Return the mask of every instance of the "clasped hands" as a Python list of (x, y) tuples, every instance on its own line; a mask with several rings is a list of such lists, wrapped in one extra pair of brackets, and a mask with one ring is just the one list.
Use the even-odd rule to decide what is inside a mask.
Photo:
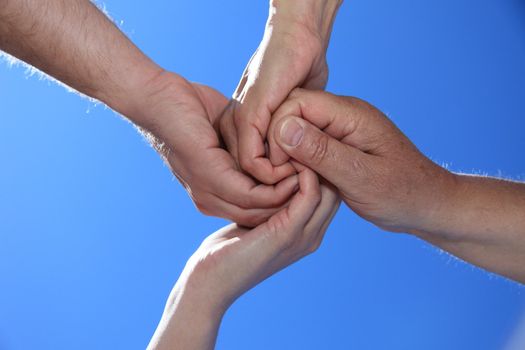
[(188, 261), (170, 296), (163, 316), (150, 345), (150, 349), (209, 349), (213, 346), (222, 315), (237, 297), (262, 280), (318, 248), (341, 199), (360, 216), (386, 230), (413, 234), (469, 262), (525, 284), (525, 184), (503, 179), (452, 173), (427, 159), (384, 114), (369, 104), (356, 98), (336, 96), (323, 92), (328, 75), (325, 55), (333, 22), (341, 0), (271, 0), (269, 16), (262, 41), (247, 66), (231, 101), (210, 87), (190, 82), (175, 73), (167, 72), (146, 56), (90, 1), (80, 0), (68, 2), (50, 1), (9, 2), (0, 9), (0, 49), (30, 64), (84, 94), (101, 101), (126, 117), (140, 129), (158, 151), (185, 188), (202, 213), (230, 219), (235, 223), (209, 236)]
[[(190, 259), (170, 296), (163, 317), (150, 346), (160, 349), (176, 342), (183, 348), (211, 348), (215, 332), (223, 314), (238, 296), (272, 274), (317, 249), (341, 199), (358, 214), (379, 226), (394, 231), (419, 231), (429, 224), (429, 212), (436, 213), (440, 198), (447, 195), (447, 185), (455, 181), (450, 173), (424, 157), (416, 148), (378, 109), (356, 98), (336, 96), (322, 91), (328, 76), (325, 54), (332, 23), (339, 1), (313, 2), (331, 8), (311, 13), (323, 13), (325, 17), (313, 22), (312, 26), (287, 12), (284, 3), (270, 16), (262, 42), (247, 66), (231, 102), (210, 87), (191, 83), (171, 73), (161, 73), (152, 84), (154, 93), (149, 103), (155, 110), (152, 124), (145, 126), (153, 142), (202, 213), (226, 218), (235, 222), (208, 237)], [(184, 328), (177, 327), (177, 321), (186, 323)]]

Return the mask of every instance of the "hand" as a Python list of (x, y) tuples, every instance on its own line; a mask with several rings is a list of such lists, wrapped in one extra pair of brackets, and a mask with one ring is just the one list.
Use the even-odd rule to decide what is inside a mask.
[(506, 180), (452, 173), (435, 164), (418, 151), (402, 132), (377, 109), (363, 101), (349, 97), (339, 97), (326, 93), (297, 89), (275, 114), (269, 133), (269, 142), (283, 149), (285, 156), (274, 154), (273, 161), (278, 164), (287, 160), (289, 156), (316, 171), (338, 188), (344, 201), (359, 215), (381, 227), (391, 231), (401, 231), (411, 233), (467, 261), (520, 282), (525, 282), (525, 184)]
[(285, 153), (274, 153), (272, 161), (279, 164), (287, 161), (289, 156), (314, 170), (338, 188), (345, 203), (361, 216), (383, 228), (392, 231), (414, 232), (436, 223), (432, 219), (456, 188), (454, 175), (433, 163), (420, 152), (384, 114), (366, 102), (350, 97), (340, 97), (325, 93), (296, 89), (274, 115), (269, 133), (269, 143), (282, 149)]
[(279, 1), (271, 1), (270, 14), (262, 41), (246, 67), (230, 105), (221, 121), (221, 131), (228, 149), (243, 169), (265, 184), (274, 184), (293, 173), (293, 167), (289, 164), (283, 164), (275, 168), (266, 157), (265, 141), (272, 114), (294, 88), (299, 86), (310, 89), (324, 89), (328, 76), (328, 69), (325, 56), (333, 21), (341, 1), (329, 0), (297, 0)]
[[(44, 1), (10, 1), (0, 6), (0, 49), (5, 51), (31, 64), (77, 90), (103, 102), (129, 119), (144, 130), (153, 144), (165, 158), (174, 173), (187, 189), (199, 209), (207, 214), (221, 216), (251, 227), (264, 221), (278, 210), (289, 198), (298, 180), (293, 177), (274, 187), (260, 186), (237, 170), (233, 158), (219, 146), (217, 119), (227, 105), (227, 99), (212, 88), (190, 83), (175, 74), (167, 73), (146, 56), (90, 1), (77, 0), (65, 2), (60, 0)], [(43, 12), (55, 14), (43, 17)], [(79, 26), (79, 21), (86, 25)]]
[(273, 216), (266, 222), (251, 230), (245, 229), (233, 224), (218, 231), (207, 238), (188, 261), (168, 300), (163, 317), (148, 349), (171, 349), (175, 343), (182, 349), (212, 349), (220, 322), (225, 311), (240, 295), (271, 275), (317, 249), (332, 218), (337, 211), (339, 200), (335, 191), (330, 186), (324, 185), (319, 186), (318, 177), (310, 170), (304, 167), (299, 169), (300, 190), (292, 199), (289, 206)]
[(172, 171), (187, 190), (199, 210), (205, 214), (223, 217), (246, 226), (254, 226), (264, 221), (279, 210), (289, 199), (298, 183), (295, 175), (274, 186), (258, 185), (249, 177), (239, 172), (231, 155), (222, 148), (217, 133), (217, 121), (227, 104), (227, 99), (217, 91), (206, 86), (190, 83), (181, 77), (171, 73), (163, 72), (144, 87), (139, 110), (132, 111), (132, 119), (145, 121), (141, 126), (150, 141), (165, 159)]

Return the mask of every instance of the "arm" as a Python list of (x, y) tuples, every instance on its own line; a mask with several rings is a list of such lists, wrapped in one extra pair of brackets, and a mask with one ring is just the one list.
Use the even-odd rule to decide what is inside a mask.
[[(268, 160), (265, 141), (272, 114), (294, 88), (301, 87), (312, 89), (324, 89), (328, 78), (328, 69), (325, 57), (335, 16), (343, 0), (271, 0), (269, 15), (262, 41), (247, 65), (236, 90), (230, 107), (221, 122), (221, 131), (230, 152), (236, 159), (242, 168), (262, 182), (268, 184), (276, 183), (294, 171), (290, 164), (281, 164), (276, 167)], [(280, 149), (270, 146), (269, 152), (271, 156)]]
[(0, 49), (32, 65), (82, 93), (99, 100), (127, 116), (139, 125), (147, 121), (136, 113), (137, 109), (136, 103), (142, 99), (141, 89), (161, 74), (162, 69), (145, 56), (94, 4), (87, 0), (2, 0), (0, 8)]
[(440, 167), (421, 154), (402, 132), (379, 111), (372, 106), (355, 98), (334, 96), (326, 93), (297, 90), (276, 113), (270, 129), (271, 142), (280, 147), (292, 158), (312, 168), (338, 188), (344, 201), (358, 214), (386, 230), (411, 233), (436, 245), (467, 261), (516, 280), (525, 283), (525, 184), (491, 178), (454, 174)]
[(147, 57), (101, 12), (88, 0), (0, 0), (0, 49), (36, 67), (86, 95), (102, 101), (138, 125), (168, 164), (172, 171), (188, 191), (196, 205), (205, 214), (223, 217), (248, 226), (253, 226), (265, 220), (279, 210), (289, 198), (298, 182), (293, 176), (275, 186), (260, 185), (237, 169), (233, 159), (222, 147), (216, 131), (219, 117), (227, 105), (227, 99), (220, 93), (206, 86), (191, 83), (176, 74), (165, 71)]
[(288, 208), (284, 209), (256, 228), (249, 230), (233, 225), (227, 226), (208, 237), (188, 261), (168, 300), (161, 320), (148, 348), (149, 350), (178, 349), (200, 350), (213, 348), (222, 317), (230, 305), (241, 295), (268, 277), (318, 248), (330, 221), (337, 210), (339, 201), (336, 192), (326, 185), (319, 186), (317, 177), (311, 170), (302, 168), (299, 172), (300, 190), (292, 199)]
[(462, 174), (453, 175), (456, 182), (455, 190), (430, 223), (412, 232), (418, 236), (467, 261), (516, 280), (525, 283), (525, 183), (512, 182), (500, 179)]

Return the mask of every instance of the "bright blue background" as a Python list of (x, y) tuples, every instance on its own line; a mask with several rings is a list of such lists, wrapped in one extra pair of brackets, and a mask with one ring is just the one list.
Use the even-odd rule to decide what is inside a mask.
[[(54, 84), (25, 74), (23, 69), (0, 64), (0, 349), (144, 349), (156, 326), (166, 298), (184, 263), (202, 239), (222, 225), (222, 220), (202, 217), (194, 208), (186, 194), (155, 153), (126, 122), (102, 106), (96, 106)], [(521, 1), (471, 1), (347, 0), (340, 11), (328, 53), (331, 73), (328, 91), (364, 97), (385, 111), (429, 157), (456, 170), (525, 178), (525, 4)], [(226, 314), (218, 340), (217, 349), (501, 349), (510, 338), (525, 310), (525, 288), (465, 264), (414, 238), (382, 232), (343, 208), (338, 214), (320, 250), (244, 295)], [(260, 38), (267, 13), (267, 1), (169, 1), (106, 0), (107, 9), (128, 35), (151, 57), (165, 67), (194, 80), (210, 84), (229, 96)]]

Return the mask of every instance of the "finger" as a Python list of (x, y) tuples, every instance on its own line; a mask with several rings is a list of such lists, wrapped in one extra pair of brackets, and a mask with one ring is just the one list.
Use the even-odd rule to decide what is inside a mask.
[(263, 183), (269, 185), (274, 184), (293, 174), (294, 170), (289, 164), (285, 164), (274, 167), (267, 157), (264, 142), (266, 131), (262, 132), (259, 128), (246, 121), (240, 124), (238, 131), (238, 147), (239, 161), (241, 168)]
[[(292, 262), (288, 254), (283, 254), (283, 249), (291, 243), (298, 232), (302, 232), (302, 230), (317, 206), (321, 199), (318, 179), (315, 173), (308, 169), (304, 169), (299, 175), (300, 190), (292, 199), (288, 208), (283, 209), (273, 216), (266, 222), (249, 231), (239, 231), (240, 237), (236, 243), (242, 244), (242, 254), (251, 262), (245, 267), (252, 270), (251, 276), (256, 276), (256, 283), (286, 266)], [(237, 227), (231, 225), (228, 229), (236, 231)]]
[(278, 243), (285, 246), (291, 244), (295, 239), (297, 234), (301, 233), (319, 204), (321, 200), (321, 196), (318, 177), (314, 172), (306, 168), (299, 173), (299, 190), (291, 200), (289, 206), (273, 216), (264, 224), (262, 229), (272, 235)]
[(233, 162), (231, 162), (230, 167), (224, 171), (218, 176), (215, 176), (211, 186), (211, 192), (228, 202), (247, 209), (252, 208), (271, 208), (279, 206), (288, 200), (297, 188), (298, 182), (297, 176), (291, 176), (274, 185), (257, 184), (254, 180), (234, 168)]
[[(215, 89), (205, 85), (198, 83), (193, 82), (192, 85), (202, 101), (204, 101), (203, 106), (205, 106), (206, 110), (208, 116), (220, 116), (221, 114), (227, 106), (228, 100), (224, 95)], [(209, 121), (213, 124), (212, 125), (216, 123), (213, 119)]]
[(309, 169), (306, 166), (292, 159), (291, 158), (290, 162), (297, 172), (299, 173), (305, 169)]
[(288, 165), (282, 164), (275, 168), (268, 159), (264, 144), (267, 134), (267, 130), (273, 113), (295, 87), (300, 86), (307, 76), (310, 64), (305, 62), (298, 63), (289, 50), (283, 50), (275, 44), (263, 40), (262, 46), (258, 48), (258, 52), (252, 59), (241, 80), (242, 90), (235, 93), (240, 103), (239, 107), (235, 111), (235, 123), (238, 129), (239, 161), (242, 168), (260, 181), (267, 184), (273, 184), (290, 175), (292, 170)]
[(276, 142), (274, 137), (276, 125), (284, 118), (290, 115), (294, 115), (301, 116), (301, 108), (298, 99), (292, 99), (290, 98), (282, 104), (275, 112), (272, 116), (272, 119), (268, 129), (267, 140), (268, 138), (269, 152), (269, 158), (271, 162), (274, 166), (278, 166), (283, 164), (287, 162), (290, 158), (288, 154), (282, 150), (282, 149)]
[(271, 124), (268, 133), (268, 140), (270, 151), (270, 160), (275, 166), (288, 162), (289, 156), (277, 143), (275, 139), (275, 128), (285, 118), (289, 116), (298, 116), (307, 120), (320, 129), (326, 132), (331, 136), (339, 140), (343, 139), (346, 131), (352, 129), (348, 124), (354, 122), (342, 114), (341, 98), (332, 94), (320, 91), (311, 91), (299, 88), (292, 91), (287, 101), (284, 102), (273, 115)]
[(336, 189), (332, 186), (321, 184), (320, 186), (321, 200), (315, 211), (312, 215), (302, 231), (301, 237), (296, 240), (295, 244), (298, 248), (298, 250), (301, 254), (310, 253), (317, 249), (322, 238), (322, 234), (321, 230), (326, 226), (327, 227), (340, 200)]
[(251, 228), (259, 225), (268, 220), (272, 216), (284, 208), (288, 204), (285, 203), (279, 207), (264, 209), (257, 208), (253, 209), (245, 209), (223, 200), (215, 195), (209, 194), (210, 198), (206, 201), (211, 204), (216, 212), (215, 214), (209, 213), (205, 210), (201, 210), (203, 213), (221, 217), (231, 221), (243, 227)]
[(233, 104), (237, 102), (232, 100), (226, 109), (221, 117), (220, 123), (220, 127), (219, 131), (223, 141), (226, 148), (233, 158), (236, 164), (238, 169), (240, 170), (239, 160), (238, 156), (237, 131), (234, 124), (233, 117), (233, 111), (234, 109)]
[(246, 209), (259, 208), (269, 208), (278, 207), (289, 199), (296, 189), (298, 182), (297, 176), (292, 176), (282, 181), (275, 185), (265, 185), (256, 183), (252, 178), (238, 170), (232, 157), (226, 150), (214, 146), (207, 148), (203, 158), (188, 157), (186, 164), (193, 163), (193, 178), (190, 179), (193, 184), (193, 187), (198, 188), (201, 193), (212, 193), (230, 203)]
[(313, 70), (305, 81), (301, 88), (309, 90), (324, 90), (326, 86), (328, 80), (329, 72), (329, 68), (326, 60), (323, 60), (322, 64), (314, 64), (314, 67), (317, 67), (317, 69)]
[(324, 237), (324, 235), (333, 218), (337, 212), (341, 201), (337, 189), (330, 184), (322, 184), (320, 185), (322, 199), (318, 208), (305, 228), (305, 233), (309, 238), (308, 249), (311, 251), (318, 249)]
[(366, 176), (370, 161), (369, 157), (372, 157), (351, 146), (342, 143), (331, 137), (314, 126), (304, 119), (289, 116), (283, 119), (275, 129), (274, 137), (278, 145), (292, 158), (314, 170), (330, 182), (340, 189), (344, 188), (356, 178), (361, 179)]
[[(373, 154), (384, 145), (387, 139), (386, 135), (401, 135), (399, 129), (378, 109), (366, 102), (357, 98), (345, 96), (339, 96), (321, 91), (313, 91), (302, 89), (295, 89), (290, 95), (289, 101), (294, 104), (294, 110), (300, 110), (300, 114), (294, 114), (302, 117), (337, 140), (366, 152)], [(286, 115), (284, 110), (278, 117), (282, 119)]]
[(339, 140), (346, 136), (346, 131), (351, 129), (349, 124), (354, 123), (356, 118), (348, 118), (346, 114), (341, 114), (347, 112), (342, 104), (341, 97), (322, 91), (313, 91), (297, 88), (290, 93), (288, 100), (283, 103), (275, 112), (272, 117), (272, 121), (268, 133), (268, 140), (270, 148), (270, 159), (275, 166), (282, 164), (288, 161), (289, 157), (275, 141), (275, 128), (281, 120), (291, 115), (301, 117), (307, 120), (320, 129), (326, 132), (331, 136)]

